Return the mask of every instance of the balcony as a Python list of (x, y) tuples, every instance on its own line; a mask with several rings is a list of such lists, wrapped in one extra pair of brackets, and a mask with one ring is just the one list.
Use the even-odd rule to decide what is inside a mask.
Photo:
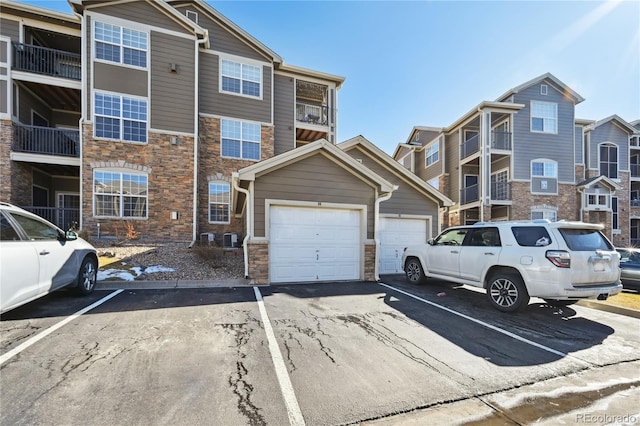
[(491, 148), (498, 150), (511, 151), (512, 147), (512, 132), (496, 131), (491, 131)]
[(491, 200), (492, 202), (496, 201), (500, 202), (501, 201), (511, 201), (511, 182), (491, 182)]
[(298, 101), (296, 104), (296, 120), (300, 122), (308, 123), (316, 125), (328, 126), (328, 107), (325, 105), (321, 105)]
[(636, 178), (640, 177), (640, 164), (630, 164), (630, 168), (631, 176), (632, 178)]
[(79, 81), (81, 80), (81, 55), (69, 52), (26, 44), (13, 42), (13, 58), (12, 69), (15, 70)]
[(80, 154), (80, 149), (79, 145), (80, 137), (79, 130), (60, 129), (44, 127), (23, 125), (24, 124), (13, 123), (13, 132), (12, 151), (17, 152), (79, 158)]
[(461, 144), (460, 151), (460, 160), (464, 159), (478, 152), (479, 150), (479, 135), (475, 135)]
[(77, 228), (80, 217), (80, 212), (79, 208), (63, 208), (49, 207), (27, 206), (23, 206), (22, 208), (47, 220), (65, 231), (71, 229), (72, 227)]
[(462, 205), (471, 203), (479, 200), (479, 185), (476, 184), (462, 189), (460, 192), (460, 204)]

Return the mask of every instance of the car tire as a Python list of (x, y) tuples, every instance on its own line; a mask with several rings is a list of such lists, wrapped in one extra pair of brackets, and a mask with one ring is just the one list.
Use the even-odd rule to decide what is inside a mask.
[(558, 307), (566, 307), (574, 304), (578, 302), (578, 300), (560, 300), (548, 299), (544, 299), (547, 304), (551, 306)]
[(78, 273), (77, 282), (75, 289), (76, 293), (80, 295), (88, 295), (92, 293), (95, 287), (97, 279), (97, 269), (98, 265), (96, 260), (89, 257), (85, 257), (82, 263)]
[(503, 312), (515, 312), (520, 310), (527, 306), (529, 301), (529, 296), (526, 288), (521, 278), (518, 274), (505, 272), (492, 275), (489, 280), (486, 289), (489, 300), (493, 307)]
[(423, 269), (420, 262), (417, 258), (410, 258), (406, 261), (405, 270), (405, 274), (408, 281), (413, 284), (423, 284), (426, 279)]

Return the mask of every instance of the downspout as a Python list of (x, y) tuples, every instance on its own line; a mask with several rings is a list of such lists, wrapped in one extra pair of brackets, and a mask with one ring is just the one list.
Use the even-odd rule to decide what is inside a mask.
[(239, 187), (239, 176), (238, 172), (234, 172), (232, 176), (233, 186), (235, 190), (244, 194), (245, 194), (246, 212), (246, 222), (247, 220), (246, 228), (247, 232), (245, 237), (243, 241), (243, 252), (245, 272), (244, 273), (245, 279), (249, 278), (248, 248), (247, 244), (250, 238), (253, 234), (253, 210), (249, 190)]
[(380, 206), (381, 202), (389, 200), (391, 198), (393, 191), (397, 190), (398, 186), (394, 184), (392, 191), (384, 194), (376, 198), (374, 206), (374, 239), (375, 245), (374, 268), (374, 279), (378, 282), (380, 281), (379, 274), (379, 239), (378, 235), (379, 231), (379, 214)]
[(192, 248), (197, 240), (197, 218), (198, 196), (198, 175), (199, 123), (199, 111), (198, 109), (199, 103), (199, 49), (200, 45), (205, 45), (208, 41), (208, 32), (203, 39), (197, 41), (195, 45), (195, 53), (194, 94), (194, 171), (193, 194), (193, 215), (192, 236), (192, 240), (188, 247)]

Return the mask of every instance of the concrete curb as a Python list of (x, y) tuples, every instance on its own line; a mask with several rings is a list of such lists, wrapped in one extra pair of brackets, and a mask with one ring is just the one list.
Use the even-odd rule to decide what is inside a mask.
[(149, 290), (168, 289), (191, 288), (221, 288), (244, 287), (250, 287), (254, 286), (251, 280), (243, 279), (232, 279), (228, 280), (183, 280), (161, 281), (97, 281), (95, 290), (116, 290), (120, 289), (129, 290)]
[(581, 306), (617, 314), (636, 318), (640, 319), (640, 311), (632, 309), (626, 308), (621, 307), (609, 304), (596, 301), (588, 300), (580, 300), (577, 304)]

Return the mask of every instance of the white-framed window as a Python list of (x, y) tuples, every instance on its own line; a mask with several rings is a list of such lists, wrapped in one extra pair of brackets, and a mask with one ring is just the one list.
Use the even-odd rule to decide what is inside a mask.
[(531, 101), (531, 132), (553, 133), (557, 133), (557, 104), (555, 103), (535, 101)]
[(604, 143), (599, 145), (599, 166), (600, 174), (612, 179), (618, 179), (618, 149), (617, 145), (610, 143)]
[(505, 169), (491, 174), (491, 200), (510, 200), (510, 195), (509, 174), (508, 169)]
[(143, 143), (147, 143), (147, 100), (142, 98), (135, 98), (116, 94), (100, 92), (95, 92), (94, 97), (94, 131), (95, 137), (101, 138)]
[(531, 163), (531, 177), (538, 177), (557, 178), (557, 162), (550, 160), (533, 160)]
[(597, 193), (590, 193), (586, 194), (587, 200), (587, 209), (593, 210), (594, 209), (598, 210), (609, 209), (609, 203), (611, 198), (610, 194), (595, 192)]
[(147, 68), (148, 34), (145, 32), (139, 31), (128, 28), (96, 21), (94, 25), (95, 51), (95, 55), (96, 59), (143, 68)]
[(130, 218), (147, 218), (148, 192), (148, 176), (144, 174), (107, 170), (94, 170), (93, 179), (93, 206), (94, 216), (101, 217)]
[(426, 166), (428, 166), (435, 163), (439, 160), (439, 148), (440, 144), (438, 140), (428, 146), (425, 151), (425, 162)]
[(429, 180), (428, 179), (427, 183), (436, 189), (440, 190), (439, 189), (439, 178), (434, 178)]
[(221, 153), (223, 157), (235, 158), (253, 160), (260, 160), (261, 156), (261, 125), (256, 123), (227, 119), (222, 119), (221, 128)]
[(262, 86), (262, 67), (233, 61), (226, 59), (221, 59), (220, 63), (221, 75), (220, 88), (221, 92), (228, 93), (238, 94), (256, 98), (261, 98), (262, 94), (261, 90)]
[(545, 84), (541, 84), (540, 87), (540, 94), (543, 95), (547, 95), (548, 93), (548, 86)]
[(187, 9), (185, 12), (186, 17), (196, 23), (198, 23), (198, 13), (195, 11)]
[(19, 121), (19, 93), (18, 86), (14, 81), (13, 85), (12, 96), (12, 117), (16, 119), (16, 121)]
[(531, 220), (542, 219), (547, 219), (551, 221), (557, 221), (557, 209), (552, 207), (547, 206), (545, 207), (533, 207), (531, 210)]
[(615, 230), (619, 230), (618, 215), (618, 197), (611, 197), (612, 220), (612, 229)]
[(217, 182), (209, 182), (209, 210), (208, 215), (209, 219), (209, 223), (230, 223), (230, 184), (227, 182)]

